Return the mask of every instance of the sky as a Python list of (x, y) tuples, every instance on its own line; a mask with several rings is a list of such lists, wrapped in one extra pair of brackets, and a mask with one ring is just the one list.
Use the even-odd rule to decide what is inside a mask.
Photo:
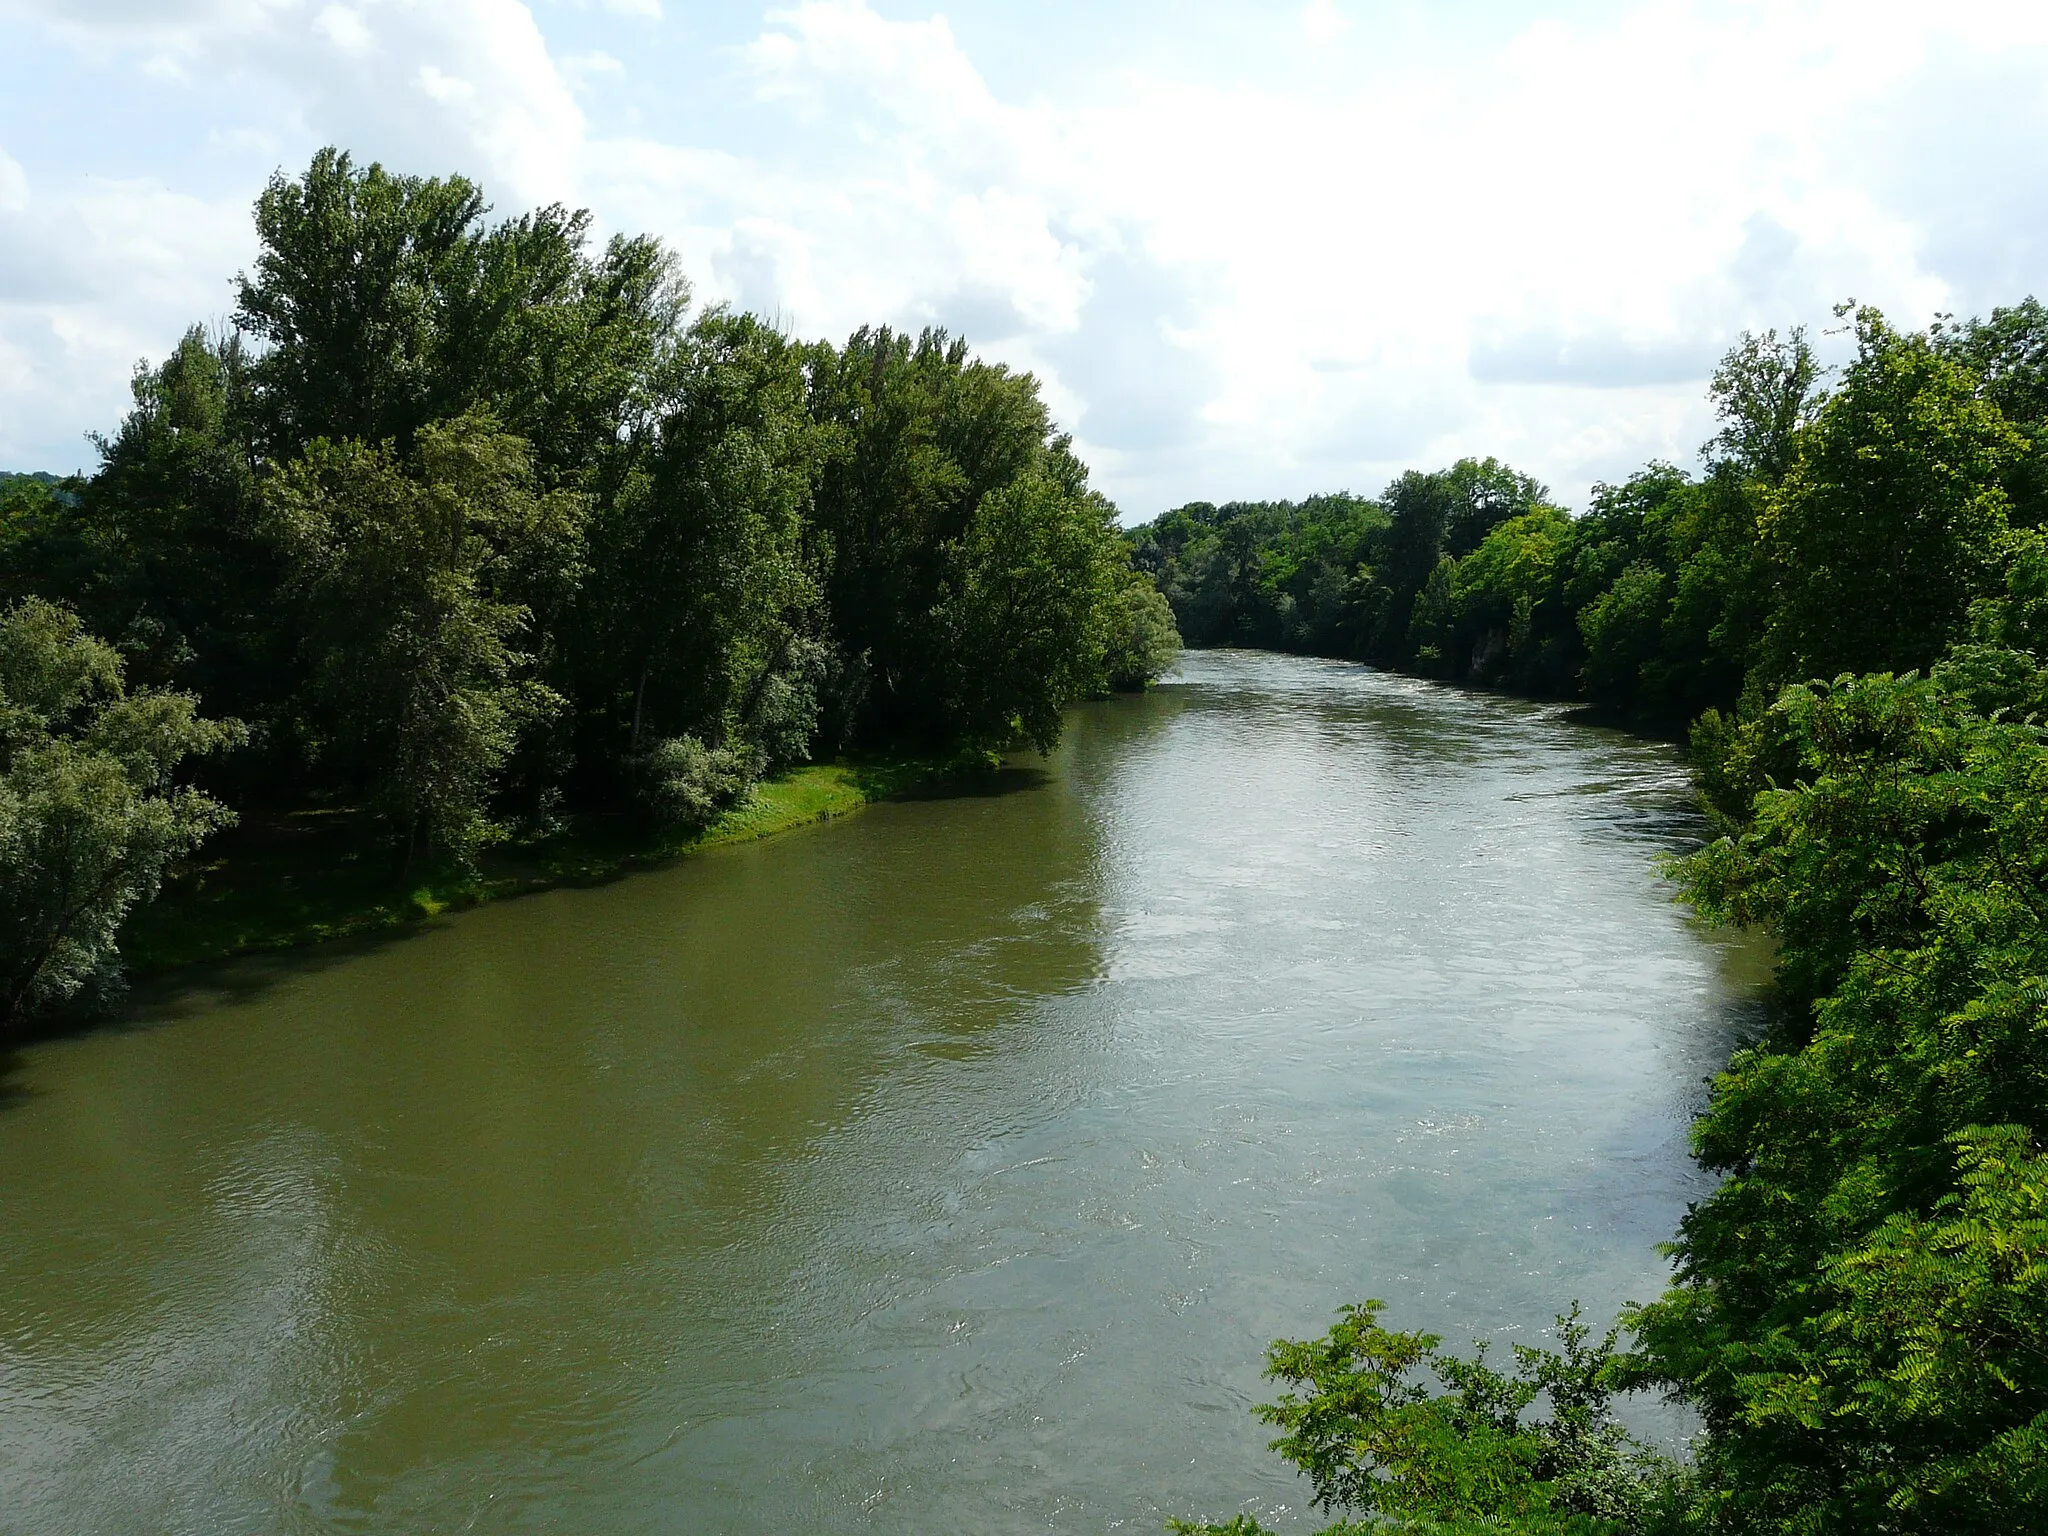
[(255, 258), (250, 206), (270, 175), (296, 173), (326, 143), (408, 173), (470, 175), (504, 217), (548, 201), (589, 208), (600, 233), (656, 233), (677, 251), (699, 302), (749, 307), (799, 335), (841, 339), (863, 323), (948, 326), (982, 353), (1037, 373), (1055, 413), (1127, 518), (1202, 500), (1376, 491), (1396, 473), (1491, 453), (1547, 482), (1568, 507), (1654, 458), (1690, 465), (1713, 426), (1705, 387), (1715, 361), (1747, 328), (1834, 328), (1833, 306), (1853, 297), (1913, 327), (2048, 291), (2048, 4), (1976, 0), (1651, 0), (1522, 5), (1464, 0), (1012, 0), (813, 0), (780, 6), (650, 0), (0, 0), (0, 468), (75, 471), (96, 460), (88, 434), (118, 422), (138, 360), (161, 357), (189, 325), (229, 320), (232, 276)]

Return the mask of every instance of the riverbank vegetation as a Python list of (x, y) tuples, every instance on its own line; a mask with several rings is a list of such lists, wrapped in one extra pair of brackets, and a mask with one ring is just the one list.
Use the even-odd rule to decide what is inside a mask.
[(486, 851), (565, 849), (599, 823), (651, 849), (679, 846), (747, 811), (759, 783), (852, 753), (978, 763), (1021, 743), (1049, 747), (1072, 699), (1156, 677), (1177, 645), (1169, 616), (1028, 375), (978, 359), (947, 333), (862, 329), (841, 345), (794, 340), (753, 315), (691, 307), (688, 285), (658, 241), (622, 236), (594, 246), (587, 215), (553, 207), (496, 220), (469, 181), (398, 176), (325, 150), (300, 177), (276, 176), (255, 207), (260, 251), (224, 333), (196, 329), (134, 379), (134, 409), (103, 439), (90, 477), (9, 476), (0, 487), (0, 843), (6, 845), (0, 1025), (113, 987), (119, 930), (168, 878), (200, 870), (177, 894), (250, 883), (190, 856), (236, 816), (274, 828), (325, 816), (359, 890), (350, 914), (308, 920), (307, 933), (383, 921), (423, 889), (496, 890)]
[(390, 932), (447, 912), (546, 888), (596, 884), (733, 843), (751, 841), (852, 814), (883, 798), (970, 787), (978, 769), (929, 756), (868, 756), (800, 765), (754, 783), (744, 797), (705, 826), (654, 822), (632, 811), (565, 814), (553, 828), (492, 844), (465, 865), (446, 860), (419, 864), (400, 879), (393, 876), (387, 842), (371, 812), (353, 808), (250, 811), (183, 861), (173, 898), (137, 907), (120, 933), (119, 954), (128, 974), (147, 977), (245, 954)]
[[(1672, 1285), (1597, 1347), (1567, 1318), (1561, 1354), (1519, 1349), (1513, 1376), (1379, 1324), (1377, 1302), (1349, 1310), (1323, 1339), (1275, 1344), (1269, 1366), (1289, 1394), (1261, 1411), (1325, 1508), (1365, 1520), (1332, 1529), (1651, 1533), (1990, 1533), (2040, 1528), (2048, 1515), (2048, 720), (2048, 310), (2031, 300), (1989, 318), (1901, 334), (1870, 309), (1849, 310), (1857, 352), (1835, 380), (1824, 380), (1802, 335), (1745, 339), (1713, 379), (1722, 422), (1702, 478), (1654, 465), (1568, 518), (1533, 482), (1490, 460), (1402, 478), (1379, 500), (1182, 508), (1137, 534), (1140, 563), (1157, 573), (1190, 638), (1358, 656), (1430, 675), (1585, 700), (1634, 720), (1691, 724), (1696, 770), (1719, 837), (1674, 867), (1683, 895), (1708, 920), (1760, 927), (1778, 941), (1774, 1020), (1719, 1076), (1693, 1135), (1697, 1157), (1724, 1180), (1681, 1224)], [(1631, 1446), (1610, 1415), (1609, 1393), (1664, 1391), (1699, 1412), (1704, 1429), (1684, 1466)], [(1257, 1532), (1251, 1516), (1199, 1531)]]

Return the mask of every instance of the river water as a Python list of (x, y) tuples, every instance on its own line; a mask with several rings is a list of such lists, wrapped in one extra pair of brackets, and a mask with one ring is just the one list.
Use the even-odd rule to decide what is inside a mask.
[(1598, 1318), (1660, 1287), (1659, 1243), (1704, 1183), (1684, 1155), (1684, 1124), (1747, 1015), (1757, 958), (1674, 910), (1654, 861), (1696, 834), (1676, 753), (1533, 706), (1311, 660), (1197, 652), (1154, 694), (1080, 707), (1054, 760), (1011, 768), (987, 794), (906, 802), (606, 886), (506, 902), (388, 944), (237, 965), (137, 1008), (127, 1026), (26, 1049), (0, 1088), (0, 1531), (61, 1532), (1158, 1532), (1165, 1518), (1256, 1508), (1284, 1529), (1307, 1528), (1303, 1492), (1249, 1415), (1269, 1338), (1320, 1331), (1340, 1302), (1381, 1296), (1395, 1325), (1531, 1340), (1575, 1296)]

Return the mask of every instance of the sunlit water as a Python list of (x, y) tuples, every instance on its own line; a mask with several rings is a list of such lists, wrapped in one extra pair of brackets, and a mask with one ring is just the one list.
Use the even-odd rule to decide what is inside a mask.
[(1684, 1155), (1684, 1123), (1743, 1020), (1754, 957), (1688, 925), (1655, 868), (1693, 835), (1676, 753), (1533, 706), (1309, 660), (1210, 652), (1152, 695), (1081, 707), (1054, 762), (1008, 773), (996, 794), (905, 803), (611, 885), (504, 903), (383, 946), (243, 965), (139, 1010), (132, 1027), (29, 1048), (0, 1102), (0, 1529), (9, 1532), (895, 1532), (1158, 1531), (1167, 1514), (1224, 1516), (1247, 1503), (1292, 1528), (1304, 1495), (1249, 1415), (1269, 1338), (1321, 1330), (1341, 1301), (1385, 1297), (1397, 1324), (1532, 1339), (1575, 1296), (1600, 1318), (1661, 1285), (1657, 1245), (1704, 1183)]

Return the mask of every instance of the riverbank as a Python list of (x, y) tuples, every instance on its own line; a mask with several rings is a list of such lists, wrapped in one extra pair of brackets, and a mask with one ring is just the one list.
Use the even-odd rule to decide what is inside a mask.
[(476, 869), (430, 868), (396, 876), (366, 817), (351, 811), (305, 811), (275, 815), (254, 814), (208, 845), (204, 856), (168, 880), (158, 900), (137, 911), (123, 930), (121, 946), (130, 975), (148, 977), (245, 955), (400, 929), (445, 913), (557, 886), (599, 883), (734, 843), (752, 841), (854, 813), (875, 801), (925, 788), (946, 778), (948, 766), (930, 758), (889, 757), (806, 765), (756, 785), (746, 799), (699, 833), (652, 833), (624, 818), (577, 817), (555, 833), (486, 850)]

